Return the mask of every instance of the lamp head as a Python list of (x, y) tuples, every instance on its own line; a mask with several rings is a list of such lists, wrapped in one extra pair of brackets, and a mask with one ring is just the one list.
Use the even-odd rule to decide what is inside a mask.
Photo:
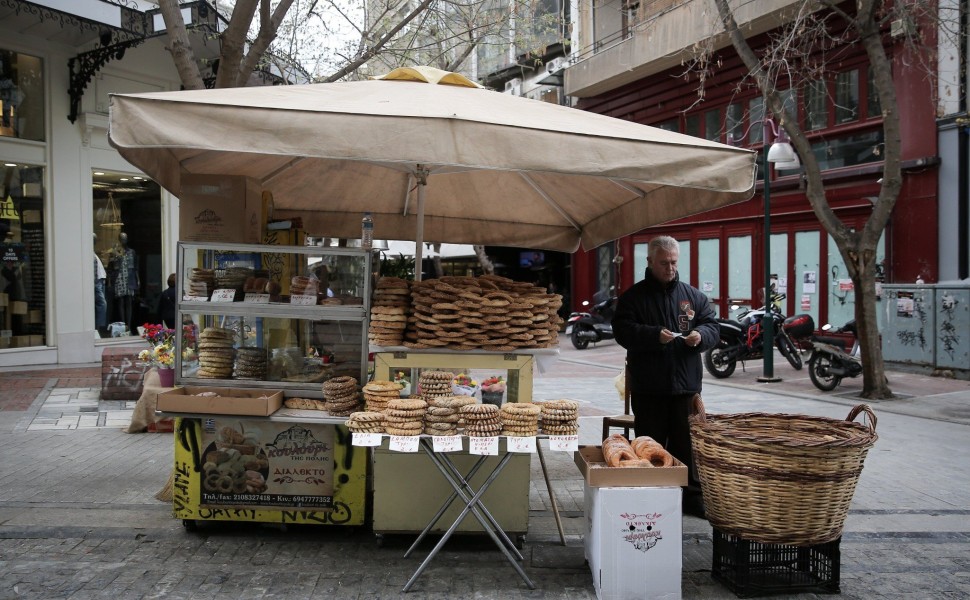
[[(773, 163), (787, 163), (797, 160), (797, 158), (791, 144), (787, 142), (774, 142), (768, 150), (767, 161)], [(776, 169), (779, 166), (776, 164)]]

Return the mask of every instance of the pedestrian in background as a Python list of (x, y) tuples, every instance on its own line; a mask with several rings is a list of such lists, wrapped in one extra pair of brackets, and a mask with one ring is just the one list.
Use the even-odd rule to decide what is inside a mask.
[(619, 297), (612, 322), (615, 339), (627, 352), (632, 407), (636, 436), (648, 436), (660, 443), (674, 456), (687, 465), (689, 480), (684, 497), (684, 512), (704, 517), (700, 487), (693, 461), (688, 420), (691, 398), (701, 392), (702, 368), (702, 352), (717, 344), (719, 333), (715, 314), (705, 294), (679, 279), (677, 268), (679, 257), (678, 241), (668, 236), (659, 236), (649, 242), (645, 277)]
[(176, 273), (171, 273), (167, 279), (167, 288), (160, 295), (158, 307), (158, 319), (161, 324), (168, 328), (175, 329), (175, 316), (177, 300), (176, 291)]

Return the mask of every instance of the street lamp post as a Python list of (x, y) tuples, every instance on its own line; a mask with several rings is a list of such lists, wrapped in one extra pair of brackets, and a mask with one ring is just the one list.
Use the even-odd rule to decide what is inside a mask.
[(762, 319), (763, 335), (763, 374), (757, 381), (768, 383), (780, 382), (782, 378), (774, 376), (773, 359), (774, 333), (774, 322), (771, 315), (772, 303), (771, 276), (771, 257), (770, 244), (771, 230), (770, 207), (770, 167), (773, 162), (776, 169), (794, 169), (801, 166), (783, 131), (778, 129), (772, 119), (765, 117), (764, 122), (764, 139), (766, 147), (769, 142), (768, 136), (769, 130), (773, 135), (771, 146), (765, 150), (762, 163), (764, 183), (763, 195), (764, 201), (764, 296), (765, 313)]

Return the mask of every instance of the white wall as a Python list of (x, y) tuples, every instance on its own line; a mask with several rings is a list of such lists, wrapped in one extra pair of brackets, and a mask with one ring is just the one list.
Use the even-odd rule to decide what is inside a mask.
[[(46, 86), (47, 144), (0, 139), (0, 159), (45, 165), (45, 230), (47, 265), (47, 348), (0, 350), (0, 366), (83, 363), (99, 361), (102, 348), (113, 341), (96, 341), (93, 299), (93, 249), (92, 172), (96, 169), (136, 173), (140, 171), (121, 158), (107, 142), (107, 99), (109, 93), (179, 89), (177, 74), (161, 39), (152, 40), (128, 51), (122, 60), (108, 63), (88, 85), (85, 91), (78, 121), (73, 124), (66, 118), (70, 111), (68, 60), (84, 50), (61, 46), (6, 30), (0, 22), (0, 37), (3, 48), (38, 56), (44, 60)], [(175, 250), (178, 232), (178, 201), (162, 190), (162, 273), (175, 271)]]

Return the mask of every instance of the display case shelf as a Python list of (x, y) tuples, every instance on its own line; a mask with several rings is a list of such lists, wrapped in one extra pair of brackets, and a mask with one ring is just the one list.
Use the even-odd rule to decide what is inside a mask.
[(287, 396), (321, 397), (321, 383), (332, 377), (348, 375), (365, 382), (367, 373), (367, 331), (374, 253), (356, 248), (342, 248), (237, 244), (180, 243), (178, 247), (177, 320), (183, 327), (182, 335), (176, 336), (176, 382), (182, 384), (283, 389)]

